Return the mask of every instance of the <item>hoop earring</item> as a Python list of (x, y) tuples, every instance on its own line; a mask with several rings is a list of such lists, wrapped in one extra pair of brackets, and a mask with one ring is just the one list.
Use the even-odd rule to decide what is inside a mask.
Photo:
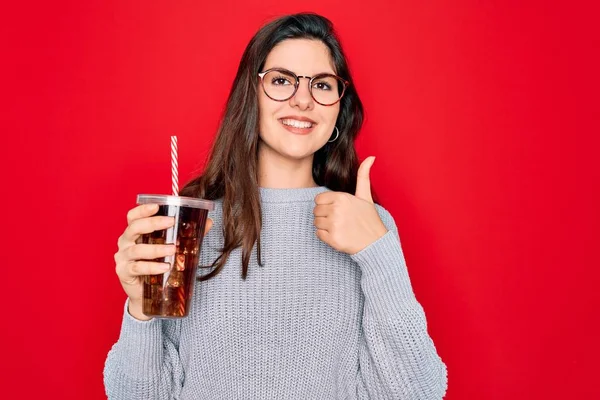
[(336, 131), (336, 135), (334, 139), (330, 140), (328, 140), (328, 143), (331, 143), (336, 141), (339, 137), (339, 130), (336, 125), (335, 127), (334, 125), (334, 127)]

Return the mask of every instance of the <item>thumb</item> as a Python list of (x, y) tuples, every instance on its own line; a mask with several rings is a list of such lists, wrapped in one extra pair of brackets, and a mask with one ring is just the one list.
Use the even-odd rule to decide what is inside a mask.
[(357, 174), (357, 180), (355, 196), (359, 198), (367, 201), (373, 203), (371, 192), (370, 183), (370, 170), (375, 160), (375, 156), (370, 156), (363, 161), (359, 167)]
[(211, 218), (207, 218), (205, 228), (204, 234), (205, 236), (212, 227), (213, 225), (213, 220)]

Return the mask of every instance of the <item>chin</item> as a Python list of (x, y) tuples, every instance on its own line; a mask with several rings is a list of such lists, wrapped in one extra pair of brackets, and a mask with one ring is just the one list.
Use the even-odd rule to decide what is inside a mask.
[(273, 143), (268, 143), (270, 142), (269, 138), (261, 138), (262, 144), (268, 152), (277, 157), (286, 158), (284, 159), (299, 161), (313, 156), (321, 147), (317, 143), (313, 143), (314, 139), (309, 142), (301, 143), (291, 137), (287, 140), (283, 140)]
[(303, 152), (297, 151), (299, 152), (293, 152), (287, 151), (285, 152), (278, 152), (281, 157), (292, 160), (299, 161), (313, 156), (314, 152)]

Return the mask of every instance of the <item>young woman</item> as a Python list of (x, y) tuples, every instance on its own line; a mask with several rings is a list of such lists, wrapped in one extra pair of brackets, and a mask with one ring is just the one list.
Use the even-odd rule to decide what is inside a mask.
[(394, 220), (386, 210), (373, 202), (368, 173), (375, 159), (371, 156), (359, 165), (353, 142), (362, 126), (363, 110), (339, 43), (328, 20), (315, 14), (298, 14), (280, 18), (259, 29), (244, 52), (206, 170), (182, 190), (181, 194), (217, 201), (202, 248), (201, 265), (213, 265), (212, 271), (198, 280), (190, 316), (179, 320), (148, 319), (141, 311), (142, 286), (140, 275), (163, 273), (159, 264), (148, 260), (173, 254), (172, 246), (136, 245), (139, 235), (172, 226), (171, 218), (154, 216), (157, 206), (139, 206), (128, 212), (128, 227), (118, 241), (116, 272), (127, 295), (120, 338), (108, 355), (104, 372), (106, 392), (110, 399), (442, 399), (447, 385), (446, 368), (428, 334), (425, 315), (412, 290)]

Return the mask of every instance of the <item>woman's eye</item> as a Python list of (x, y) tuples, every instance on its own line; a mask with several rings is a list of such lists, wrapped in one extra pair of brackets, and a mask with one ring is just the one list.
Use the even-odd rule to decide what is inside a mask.
[(327, 90), (325, 91), (331, 90), (331, 85), (325, 82), (317, 82), (314, 84), (314, 88), (321, 90)]
[(279, 77), (278, 78), (274, 78), (272, 81), (272, 84), (277, 85), (281, 85), (290, 84), (289, 80), (287, 78)]

